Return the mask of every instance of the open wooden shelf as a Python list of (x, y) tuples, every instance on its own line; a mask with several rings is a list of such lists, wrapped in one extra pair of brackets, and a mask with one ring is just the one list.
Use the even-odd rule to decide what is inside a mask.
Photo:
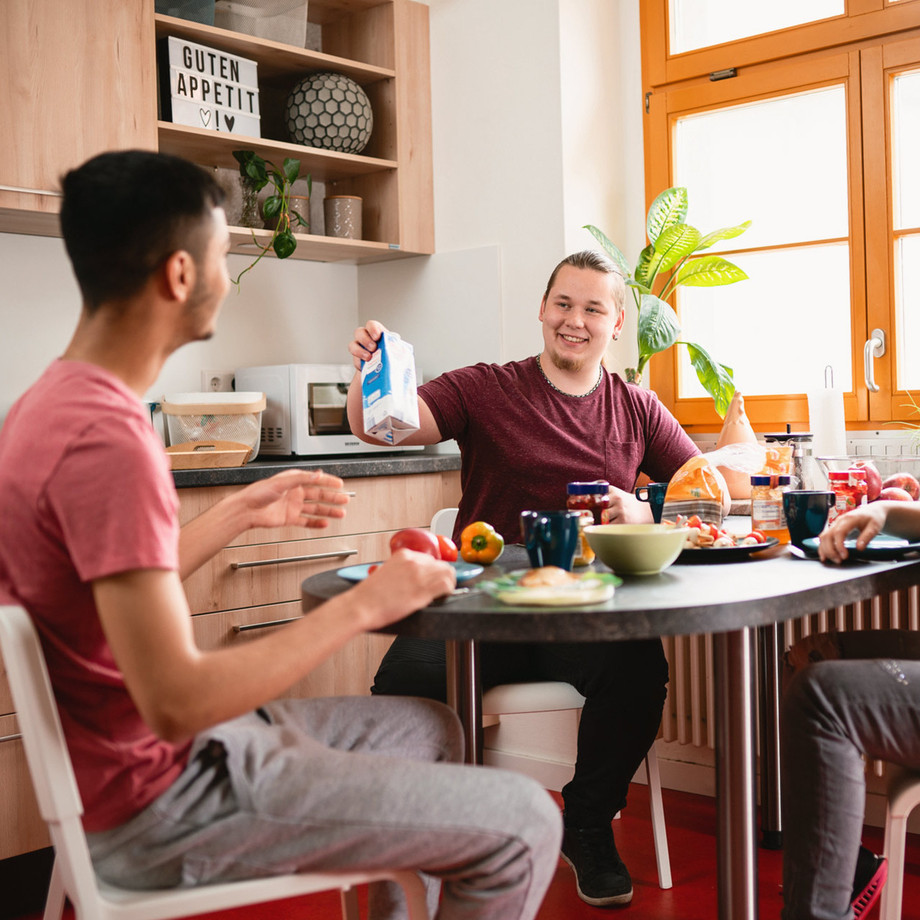
[(311, 174), (314, 181), (324, 182), (349, 177), (366, 175), (398, 168), (395, 160), (361, 156), (262, 138), (252, 138), (237, 134), (227, 134), (160, 121), (158, 125), (159, 151), (183, 157), (205, 166), (239, 169), (239, 165), (232, 155), (233, 150), (251, 149), (264, 158), (280, 164), (285, 157), (297, 158), (301, 163), (301, 175)]
[[(401, 252), (397, 244), (294, 233), (298, 243), (296, 251), (288, 258), (324, 262), (344, 262), (358, 264), (376, 262), (414, 255), (415, 253)], [(230, 227), (231, 239), (231, 252), (254, 257), (258, 252), (258, 248), (253, 242), (253, 235), (263, 247), (271, 238), (271, 231), (238, 227)], [(275, 258), (274, 253), (270, 252), (265, 256)]]

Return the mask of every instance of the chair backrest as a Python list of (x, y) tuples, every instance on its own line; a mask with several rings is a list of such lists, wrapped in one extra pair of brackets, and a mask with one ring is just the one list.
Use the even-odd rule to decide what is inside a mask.
[(435, 512), (430, 523), (430, 530), (433, 535), (440, 535), (451, 538), (459, 509), (455, 507), (443, 508)]
[(0, 610), (0, 645), (16, 711), (30, 774), (41, 814), (48, 825), (56, 855), (56, 861), (67, 886), (67, 891), (78, 904), (98, 898), (98, 891), (81, 819), (83, 808), (40, 643), (35, 627), (25, 610), (17, 606), (2, 606)]

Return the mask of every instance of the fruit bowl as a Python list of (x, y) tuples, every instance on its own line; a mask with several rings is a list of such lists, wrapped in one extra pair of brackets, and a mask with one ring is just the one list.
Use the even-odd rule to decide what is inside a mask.
[(617, 574), (640, 575), (650, 575), (659, 573), (672, 564), (684, 548), (688, 528), (662, 524), (602, 524), (585, 527), (585, 533), (589, 544), (601, 560)]

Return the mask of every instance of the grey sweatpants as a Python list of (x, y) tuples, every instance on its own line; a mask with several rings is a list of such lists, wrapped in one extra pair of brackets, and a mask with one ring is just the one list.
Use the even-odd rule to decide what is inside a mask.
[(865, 796), (865, 767), (862, 755), (917, 769), (920, 765), (920, 662), (887, 658), (820, 661), (804, 669), (792, 680), (784, 700), (781, 727), (784, 856), (783, 869), (784, 920), (846, 920), (852, 916), (850, 905), (857, 856), (863, 828)]
[[(527, 777), (497, 769), (462, 765), (462, 738), (456, 716), (440, 703), (412, 698), (345, 697), (273, 702), (260, 711), (220, 725), (196, 738), (187, 768), (165, 793), (123, 826), (89, 835), (91, 855), (98, 874), (115, 885), (134, 888), (165, 888), (304, 871), (388, 868), (418, 869), (443, 883), (440, 920), (524, 920), (535, 916), (558, 862), (561, 828), (560, 810), (543, 788)], [(402, 897), (396, 885), (379, 884), (372, 893), (371, 909), (374, 920), (392, 920), (406, 916)], [(438, 884), (429, 884), (429, 899), (434, 917)]]

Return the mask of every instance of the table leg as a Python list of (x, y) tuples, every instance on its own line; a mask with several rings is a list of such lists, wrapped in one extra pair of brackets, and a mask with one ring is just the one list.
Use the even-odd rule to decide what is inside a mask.
[(714, 635), (714, 679), (716, 735), (716, 803), (717, 825), (718, 920), (758, 920), (756, 844), (756, 823), (753, 660), (754, 656), (754, 635), (750, 627), (741, 630)]
[(482, 696), (479, 666), (478, 643), (473, 640), (448, 640), (446, 644), (447, 688), (447, 704), (457, 712), (463, 727), (465, 746), (465, 759), (468, 764), (483, 764), (482, 710)]
[(781, 624), (774, 623), (757, 628), (758, 663), (760, 670), (759, 692), (760, 702), (760, 718), (758, 723), (760, 747), (760, 813), (761, 845), (768, 849), (782, 849), (782, 837), (779, 720), (781, 695), (783, 628)]

